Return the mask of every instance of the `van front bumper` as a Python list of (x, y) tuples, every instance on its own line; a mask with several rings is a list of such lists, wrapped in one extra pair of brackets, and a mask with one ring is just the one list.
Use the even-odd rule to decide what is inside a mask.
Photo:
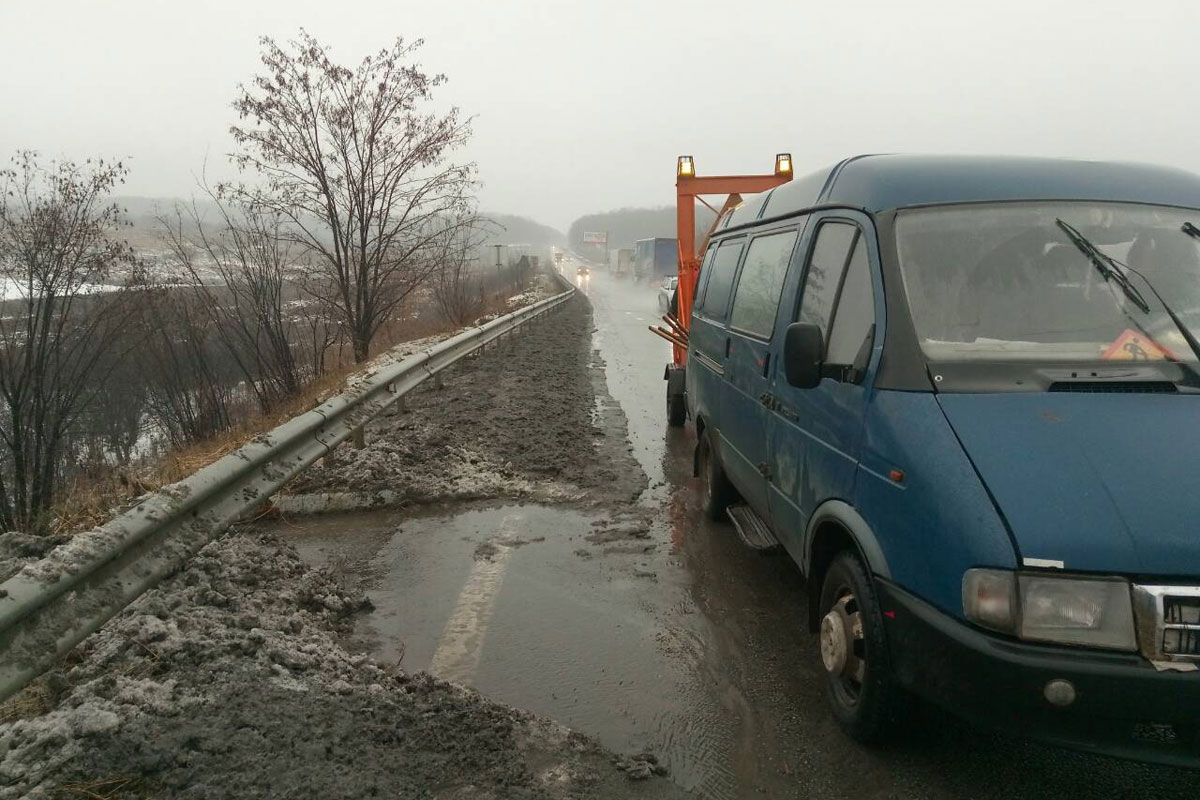
[[(877, 580), (894, 674), (901, 686), (973, 722), (1054, 744), (1109, 755), (1200, 769), (1200, 672), (1160, 671), (1139, 655), (1026, 643), (988, 634), (943, 613), (890, 582)], [(1043, 696), (1047, 682), (1066, 679), (1075, 687), (1076, 700), (1065, 708), (1052, 705)]]

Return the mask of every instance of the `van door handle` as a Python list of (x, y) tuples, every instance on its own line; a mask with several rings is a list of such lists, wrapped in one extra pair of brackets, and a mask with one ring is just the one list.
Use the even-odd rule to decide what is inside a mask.
[(725, 357), (728, 358), (730, 354), (731, 350), (731, 338), (727, 336), (725, 343)]
[(773, 408), (774, 398), (772, 394), (768, 392), (765, 392), (759, 395), (759, 400), (762, 405), (768, 408)]

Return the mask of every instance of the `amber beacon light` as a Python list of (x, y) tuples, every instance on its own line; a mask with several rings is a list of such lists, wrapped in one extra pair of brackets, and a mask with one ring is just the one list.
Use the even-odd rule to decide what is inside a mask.
[(792, 159), (790, 153), (781, 153), (776, 155), (775, 164), (775, 175), (780, 176), (791, 175), (792, 171)]
[(677, 167), (677, 177), (684, 178), (695, 177), (694, 165), (692, 156), (678, 156)]

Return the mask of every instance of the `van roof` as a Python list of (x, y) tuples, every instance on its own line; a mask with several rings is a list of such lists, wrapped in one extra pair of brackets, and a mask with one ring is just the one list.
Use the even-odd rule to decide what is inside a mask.
[[(1179, 169), (1141, 164), (1022, 157), (921, 155), (859, 155), (807, 176), (800, 177), (767, 193), (756, 219), (774, 218), (820, 205), (845, 205), (873, 212), (913, 206), (970, 202), (1018, 200), (1086, 200), (1131, 202), (1200, 208), (1200, 176)], [(724, 226), (730, 227), (752, 221), (744, 214), (734, 214)], [(758, 205), (747, 201), (747, 210)]]

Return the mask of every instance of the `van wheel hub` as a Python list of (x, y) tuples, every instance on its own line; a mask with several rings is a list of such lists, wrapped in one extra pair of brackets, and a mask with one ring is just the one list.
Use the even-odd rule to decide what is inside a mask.
[(820, 646), (823, 665), (830, 675), (861, 685), (865, 674), (865, 661), (862, 656), (863, 650), (863, 638), (862, 616), (852, 593), (840, 598), (822, 620), (820, 632)]

